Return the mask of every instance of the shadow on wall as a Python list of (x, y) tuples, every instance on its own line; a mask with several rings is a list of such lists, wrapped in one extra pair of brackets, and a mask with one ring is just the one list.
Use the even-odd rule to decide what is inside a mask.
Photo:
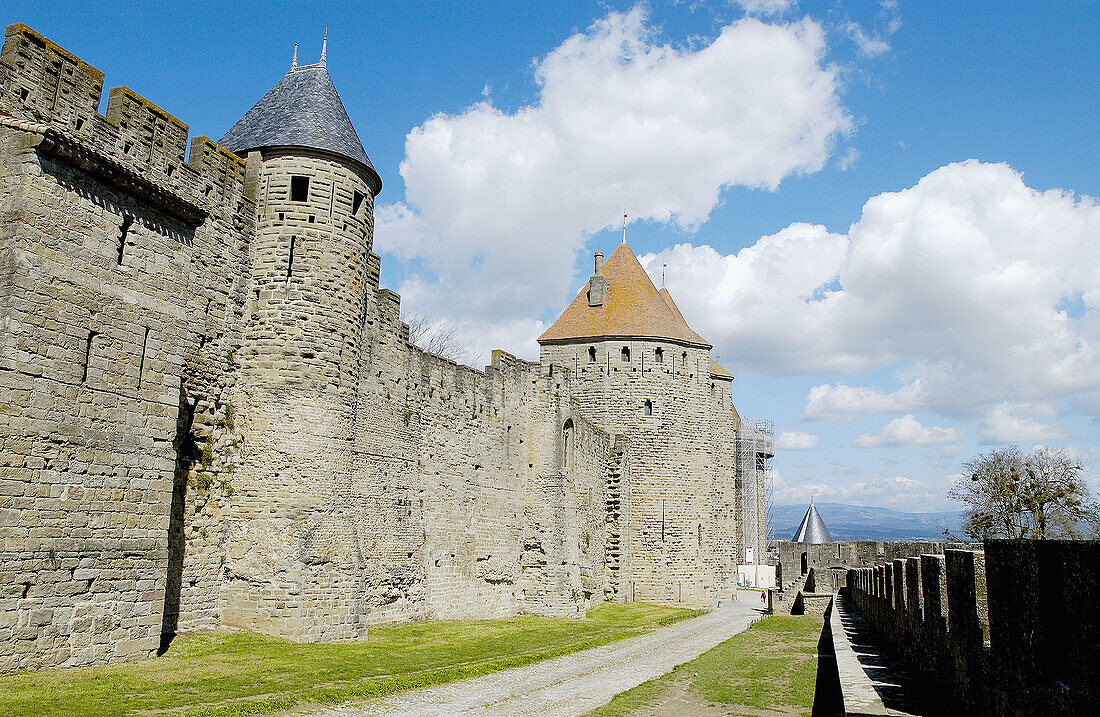
[(843, 717), (845, 712), (842, 689), (833, 640), (830, 618), (835, 607), (831, 601), (825, 613), (825, 618), (817, 648), (818, 657), (814, 699), (812, 710), (812, 717)]
[(185, 516), (187, 481), (191, 465), (201, 454), (192, 432), (195, 404), (187, 400), (187, 393), (181, 382), (179, 408), (174, 445), (176, 457), (173, 481), (172, 501), (168, 534), (168, 562), (160, 644), (157, 655), (165, 654), (176, 633), (178, 622), (181, 598), (183, 564), (186, 551)]

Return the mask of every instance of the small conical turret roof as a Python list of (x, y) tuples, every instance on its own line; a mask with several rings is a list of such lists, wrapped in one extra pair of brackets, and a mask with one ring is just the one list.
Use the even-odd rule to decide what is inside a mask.
[(628, 245), (624, 241), (611, 255), (603, 266), (603, 273), (608, 284), (607, 297), (600, 306), (590, 306), (587, 295), (589, 286), (585, 286), (547, 331), (538, 340), (541, 344), (582, 339), (607, 338), (633, 338), (670, 339), (689, 345), (710, 348), (710, 344), (690, 328), (669, 296), (661, 295)]
[(828, 543), (834, 542), (812, 500), (805, 515), (791, 540), (793, 542), (812, 544)]
[(237, 122), (221, 139), (220, 144), (241, 156), (251, 150), (270, 147), (303, 147), (334, 153), (359, 165), (367, 173), (376, 195), (381, 191), (381, 180), (368, 157), (323, 62), (294, 67)]

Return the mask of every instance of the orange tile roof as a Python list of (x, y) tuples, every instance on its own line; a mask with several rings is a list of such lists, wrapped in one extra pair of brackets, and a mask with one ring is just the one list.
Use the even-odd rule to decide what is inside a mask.
[(545, 333), (537, 339), (541, 344), (579, 339), (610, 338), (643, 338), (666, 339), (710, 349), (710, 344), (690, 328), (666, 292), (662, 295), (656, 288), (628, 245), (622, 243), (604, 263), (603, 272), (609, 286), (603, 306), (588, 306), (587, 284)]
[(735, 377), (713, 359), (710, 360), (710, 374), (715, 377), (719, 378), (732, 380)]
[[(712, 358), (710, 361), (710, 375), (718, 378), (731, 380), (735, 377), (719, 364)], [(659, 290), (659, 294), (664, 300), (671, 310), (686, 324), (686, 320), (684, 320), (682, 315), (667, 289), (663, 287)]]

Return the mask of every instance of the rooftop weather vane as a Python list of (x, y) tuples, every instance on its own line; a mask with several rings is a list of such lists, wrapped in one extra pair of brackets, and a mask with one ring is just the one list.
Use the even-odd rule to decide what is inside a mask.
[(627, 214), (624, 209), (623, 219), (622, 238), (622, 243), (625, 244), (626, 242), (626, 232), (627, 218)]
[(297, 68), (298, 64), (298, 43), (295, 43), (294, 46), (291, 69)]
[(327, 50), (327, 26), (325, 32), (319, 64), (323, 67), (326, 66)]

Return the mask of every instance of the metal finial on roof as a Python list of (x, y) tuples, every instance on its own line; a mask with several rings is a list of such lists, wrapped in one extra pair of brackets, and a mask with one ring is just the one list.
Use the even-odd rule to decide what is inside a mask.
[(667, 266), (667, 263), (662, 263), (662, 272), (661, 276), (662, 284), (661, 288), (664, 289), (666, 288), (665, 283), (665, 274)]
[(294, 48), (292, 60), (291, 69), (297, 68), (298, 64), (298, 43), (294, 43)]
[(626, 234), (627, 218), (627, 214), (624, 210), (623, 220), (622, 239), (621, 243), (624, 244), (626, 243)]
[(319, 63), (322, 66), (326, 66), (327, 56), (327, 29), (326, 27)]

